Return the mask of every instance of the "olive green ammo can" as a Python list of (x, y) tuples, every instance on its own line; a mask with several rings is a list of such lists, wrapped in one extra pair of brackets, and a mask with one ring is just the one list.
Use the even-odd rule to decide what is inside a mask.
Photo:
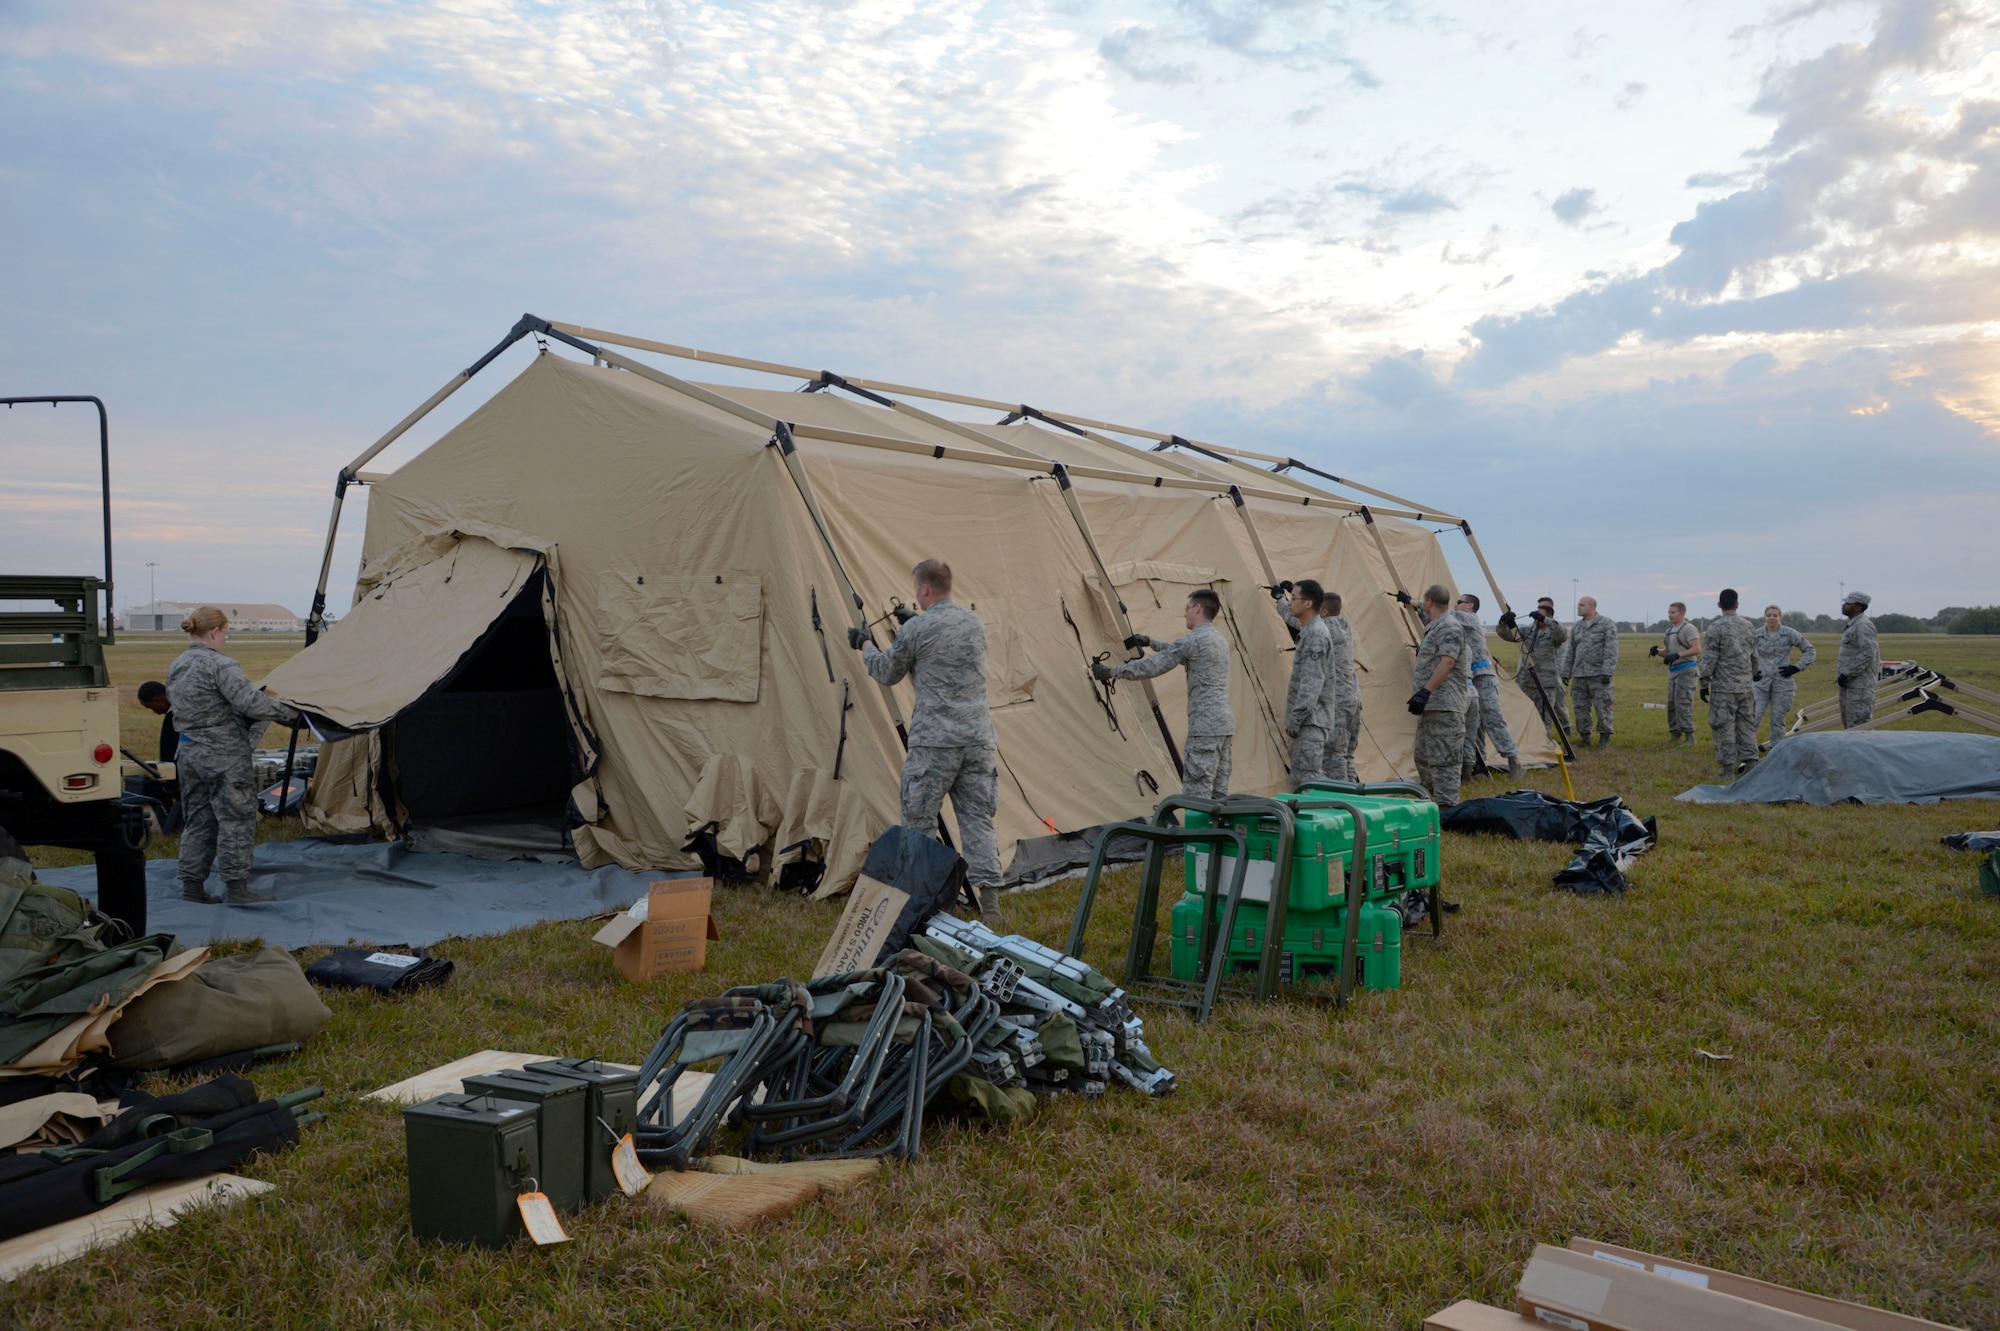
[(585, 1203), (593, 1203), (620, 1191), (612, 1164), (612, 1154), (620, 1139), (633, 1131), (637, 1120), (637, 1069), (616, 1067), (597, 1059), (561, 1059), (528, 1064), (526, 1071), (576, 1078), (589, 1083), (585, 1127), (586, 1145)]
[(538, 1105), (542, 1173), (537, 1181), (553, 1207), (560, 1211), (578, 1211), (584, 1202), (585, 1160), (590, 1141), (585, 1131), (592, 1127), (586, 1114), (589, 1083), (574, 1076), (523, 1070), (509, 1070), (464, 1077), (465, 1092)]
[(478, 1095), (450, 1094), (404, 1108), (412, 1232), (419, 1236), (500, 1249), (526, 1232), (516, 1201), (540, 1175), (538, 1114), (533, 1104)]

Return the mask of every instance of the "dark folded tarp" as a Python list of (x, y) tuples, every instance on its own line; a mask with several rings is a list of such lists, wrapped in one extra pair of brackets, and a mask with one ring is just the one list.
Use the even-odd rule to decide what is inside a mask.
[(893, 824), (870, 845), (860, 873), (909, 894), (874, 963), (882, 966), (910, 945), (910, 937), (936, 914), (953, 909), (961, 899), (977, 912), (977, 900), (967, 883), (965, 862), (959, 854), (932, 837)]
[(1952, 834), (1941, 838), (1941, 844), (1954, 849), (1981, 851), (1989, 851), (2000, 850), (2000, 831), (1984, 831)]
[(414, 954), (363, 948), (337, 949), (316, 961), (303, 972), (310, 982), (332, 988), (369, 988), (385, 994), (399, 994), (443, 984), (453, 972), (454, 963), (446, 959), (430, 957), (425, 949), (416, 949)]
[(1866, 804), (1929, 803), (1943, 799), (2000, 799), (2000, 737), (1955, 733), (1906, 731), (1851, 731), (1797, 735), (1779, 742), (1751, 771), (1730, 786), (1698, 785), (1676, 796), (1677, 800), (1698, 803), (1805, 803), (1822, 805), (1849, 802)]

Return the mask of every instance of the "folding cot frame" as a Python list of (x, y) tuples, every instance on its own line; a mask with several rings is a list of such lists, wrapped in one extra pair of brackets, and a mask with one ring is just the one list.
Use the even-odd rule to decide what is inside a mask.
[[(1854, 730), (1872, 730), (1911, 716), (1931, 712), (1957, 717), (2000, 734), (2000, 694), (1953, 679), (1916, 662), (1898, 662), (1889, 667), (1876, 684), (1876, 713)], [(1832, 730), (1841, 725), (1838, 695), (1798, 709), (1786, 736)], [(1899, 703), (1906, 704), (1888, 713), (1878, 709)], [(1964, 700), (1971, 699), (1986, 706), (1978, 706)], [(1950, 701), (1941, 692), (1957, 696)]]
[[(863, 607), (796, 450), (796, 439), (812, 439), (1039, 473), (1054, 478), (1112, 605), (1123, 637), (1134, 631), (1072, 486), (1076, 478), (1228, 496), (1271, 587), (1279, 583), (1249, 505), (1250, 498), (1360, 516), (1394, 585), (1412, 647), (1421, 635), (1413, 598), (1375, 522), (1377, 515), (1454, 525), (1463, 533), (1503, 613), (1510, 608), (1467, 520), (1287, 457), (1242, 450), (1069, 413), (713, 352), (523, 315), (500, 342), (450, 380), (339, 471), (320, 569), (304, 633), (309, 646), (323, 629), (327, 590), (346, 491), (387, 478), (362, 469), (524, 336), (557, 341), (584, 352), (597, 364), (632, 373), (769, 432), (844, 593), (851, 627), (868, 628)], [(836, 388), (972, 442), (974, 449), (791, 423), (613, 350), (613, 346), (804, 381), (805, 392)], [(1005, 413), (1000, 425), (1029, 420), (1132, 454), (1132, 470), (1068, 464), (1045, 458), (903, 401), (908, 396)], [(1143, 686), (1157, 730), (1179, 774), (1183, 765), (1150, 679)], [(1388, 503), (1389, 507), (1343, 498), (1290, 474), (1301, 471)], [(881, 688), (899, 737), (907, 748), (907, 726), (888, 685)], [(1151, 452), (1108, 435), (1148, 441)]]

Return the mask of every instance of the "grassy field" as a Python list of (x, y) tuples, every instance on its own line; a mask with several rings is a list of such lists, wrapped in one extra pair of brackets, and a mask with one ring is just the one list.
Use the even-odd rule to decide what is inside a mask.
[[(1566, 849), (1448, 837), (1447, 894), (1463, 904), (1441, 942), (1408, 941), (1400, 992), (1365, 996), (1343, 1014), (1301, 1003), (1226, 1006), (1204, 1027), (1149, 1009), (1150, 1042), (1183, 1087), (1171, 1100), (1057, 1101), (1011, 1131), (933, 1121), (917, 1165), (749, 1236), (717, 1236), (619, 1200), (574, 1221), (568, 1246), (491, 1254), (417, 1243), (408, 1235), (399, 1116), (359, 1093), (482, 1047), (637, 1059), (680, 1001), (736, 983), (807, 972), (838, 910), (752, 890), (723, 893), (708, 971), (640, 988), (617, 981), (587, 921), (441, 945), (460, 968), (446, 989), (394, 1002), (336, 994), (332, 1025), (301, 1057), (258, 1075), (267, 1093), (323, 1083), (331, 1116), (295, 1151), (248, 1168), (278, 1192), (15, 1283), (0, 1298), (0, 1321), (26, 1327), (249, 1324), (279, 1326), (1262, 1326), (1417, 1327), (1425, 1314), (1462, 1296), (1505, 1303), (1534, 1242), (1593, 1236), (1968, 1327), (2000, 1326), (2000, 903), (1978, 896), (1974, 857), (1940, 848), (1943, 833), (2000, 825), (2000, 802), (1888, 808), (1707, 808), (1674, 804), (1672, 795), (1713, 772), (1705, 728), (1696, 751), (1665, 749), (1664, 673), (1626, 639), (1616, 746), (1582, 757), (1578, 796), (1617, 793), (1660, 822), (1662, 840), (1621, 898), (1580, 900), (1549, 888)], [(1884, 639), (1885, 650), (2000, 688), (2000, 639)], [(1129, 870), (1109, 881), (1090, 934), (1089, 956), (1116, 970), (1136, 888)], [(1007, 899), (1013, 926), (1060, 942), (1077, 896), (1074, 882)], [(1800, 701), (1831, 690), (1830, 642)]]

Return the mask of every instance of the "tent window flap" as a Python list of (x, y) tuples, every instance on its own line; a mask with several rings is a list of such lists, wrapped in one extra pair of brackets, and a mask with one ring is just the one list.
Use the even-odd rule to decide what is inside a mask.
[(603, 690), (667, 699), (755, 702), (759, 693), (762, 608), (761, 586), (755, 573), (675, 575), (604, 572), (600, 577), (600, 686)]

